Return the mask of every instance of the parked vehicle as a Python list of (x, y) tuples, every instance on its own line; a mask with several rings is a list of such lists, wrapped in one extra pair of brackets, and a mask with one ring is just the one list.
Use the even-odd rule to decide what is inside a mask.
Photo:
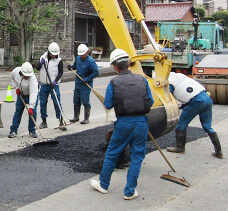
[(212, 99), (214, 103), (219, 104), (228, 104), (228, 51), (227, 49), (224, 51), (219, 51), (212, 55), (208, 55), (200, 62), (196, 64), (193, 68), (193, 78), (202, 84), (210, 94)]
[[(196, 17), (193, 22), (158, 22), (155, 31), (155, 39), (157, 43), (161, 44), (163, 48), (161, 51), (166, 53), (168, 57), (172, 62), (172, 71), (180, 72), (192, 77), (192, 68), (195, 64), (196, 61), (201, 61), (205, 56), (225, 47), (224, 36), (224, 28), (216, 22), (198, 22), (198, 18)], [(142, 66), (144, 70), (147, 75), (151, 75), (154, 68), (154, 62), (151, 60), (142, 61)], [(141, 55), (142, 54), (152, 53), (144, 50), (138, 50), (137, 53)]]

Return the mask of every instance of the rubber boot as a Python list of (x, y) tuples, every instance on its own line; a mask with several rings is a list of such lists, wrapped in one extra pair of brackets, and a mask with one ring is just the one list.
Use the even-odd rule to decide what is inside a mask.
[(214, 146), (215, 152), (216, 153), (212, 153), (215, 157), (219, 158), (223, 158), (223, 154), (221, 148), (220, 142), (216, 132), (214, 133), (208, 134)]
[(80, 106), (75, 106), (74, 104), (74, 118), (70, 120), (70, 122), (74, 122), (74, 123), (79, 121), (80, 110)]
[(84, 120), (79, 123), (84, 124), (88, 124), (89, 123), (89, 119), (90, 113), (91, 108), (84, 108)]
[(172, 147), (168, 147), (167, 150), (169, 152), (180, 153), (184, 153), (185, 151), (186, 135), (186, 130), (180, 131), (182, 130), (177, 130), (175, 131), (176, 135), (176, 146)]

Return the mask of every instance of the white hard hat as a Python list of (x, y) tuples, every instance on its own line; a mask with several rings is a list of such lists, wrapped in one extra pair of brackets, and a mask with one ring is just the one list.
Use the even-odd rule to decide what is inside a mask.
[(21, 68), (21, 72), (22, 72), (24, 76), (31, 76), (33, 73), (33, 68), (31, 64), (32, 63), (26, 62), (22, 64)]
[(52, 55), (59, 55), (60, 51), (59, 45), (55, 42), (53, 42), (49, 45), (48, 50)]
[(77, 51), (78, 55), (82, 55), (86, 54), (89, 49), (85, 44), (80, 44), (78, 47)]
[(111, 64), (115, 61), (122, 58), (129, 58), (129, 56), (124, 50), (120, 49), (115, 49), (110, 55), (110, 62)]

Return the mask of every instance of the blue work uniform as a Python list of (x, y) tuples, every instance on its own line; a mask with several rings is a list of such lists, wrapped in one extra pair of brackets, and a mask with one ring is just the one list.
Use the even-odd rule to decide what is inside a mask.
[[(185, 103), (183, 103), (183, 109), (181, 114), (179, 120), (176, 130), (180, 130), (181, 131), (186, 130), (190, 122), (198, 115), (199, 115), (199, 119), (204, 130), (209, 134), (215, 133), (214, 129), (211, 127), (212, 123), (212, 108), (213, 102), (210, 97), (203, 88), (200, 92), (195, 95), (191, 96), (189, 101)], [(182, 95), (179, 95), (179, 100), (182, 100), (182, 98), (186, 98), (186, 95), (188, 95), (188, 90), (190, 90), (192, 94), (193, 93), (194, 87), (195, 82), (191, 83), (192, 79), (193, 81), (195, 79), (187, 78), (190, 82), (187, 88), (186, 89), (186, 93), (184, 93), (185, 89), (181, 90), (183, 91)], [(171, 93), (173, 94), (175, 90), (175, 89), (179, 89), (176, 87), (172, 84), (170, 84), (169, 87)], [(168, 81), (171, 83), (173, 82)]]
[[(148, 126), (148, 117), (142, 114), (137, 115), (137, 114), (130, 115), (117, 115), (117, 121), (114, 124), (114, 130), (110, 142), (106, 151), (105, 158), (102, 170), (99, 178), (101, 187), (107, 190), (110, 184), (110, 179), (115, 167), (119, 157), (126, 147), (130, 145), (131, 156), (131, 160), (129, 170), (127, 176), (127, 183), (124, 190), (124, 196), (133, 196), (134, 192), (137, 185), (137, 180), (140, 172), (142, 160), (145, 158), (147, 142)], [(115, 112), (117, 113), (115, 98), (115, 93), (114, 88), (111, 82), (108, 85), (105, 96), (104, 104), (107, 109), (115, 108)], [(141, 76), (145, 82), (145, 91), (146, 96), (149, 100), (149, 108), (153, 105), (154, 101), (147, 80)], [(126, 96), (129, 96), (128, 99), (133, 100), (136, 98), (132, 96), (132, 91), (125, 88)], [(130, 83), (123, 79), (123, 83)], [(135, 91), (136, 96), (137, 94), (137, 87)], [(121, 105), (122, 101), (117, 104)]]
[(73, 101), (74, 105), (80, 107), (82, 103), (83, 104), (85, 108), (91, 108), (90, 101), (90, 97), (91, 89), (84, 83), (86, 82), (90, 87), (93, 87), (93, 79), (99, 75), (98, 67), (94, 60), (91, 56), (87, 55), (88, 56), (84, 59), (80, 59), (82, 58), (80, 56), (77, 56), (75, 60), (73, 65), (71, 67), (74, 71), (75, 69), (77, 73), (85, 82), (84, 82), (77, 76), (75, 76), (75, 85)]

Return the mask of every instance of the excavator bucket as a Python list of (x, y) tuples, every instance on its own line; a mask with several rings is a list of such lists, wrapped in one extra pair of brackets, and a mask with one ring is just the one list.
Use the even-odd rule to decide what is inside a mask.
[[(155, 66), (156, 78), (154, 79), (147, 77), (155, 102), (149, 114), (149, 129), (153, 135), (156, 138), (165, 134), (173, 130), (178, 122), (179, 116), (179, 110), (176, 101), (172, 96), (169, 91), (168, 78), (172, 66), (171, 61), (168, 60), (165, 54), (161, 54), (157, 50), (155, 54), (147, 55), (137, 55), (137, 53), (128, 30), (126, 23), (117, 0), (108, 1), (106, 0), (91, 0), (92, 3), (98, 14), (110, 37), (116, 48), (120, 48), (126, 51), (130, 57), (131, 64), (129, 69), (134, 73), (139, 74), (145, 76), (144, 72), (141, 65), (141, 61), (147, 59), (151, 59), (155, 61)], [(136, 1), (123, 0), (132, 17), (139, 22), (145, 19), (141, 12), (138, 6)], [(155, 44), (155, 42), (151, 36), (150, 40)]]

